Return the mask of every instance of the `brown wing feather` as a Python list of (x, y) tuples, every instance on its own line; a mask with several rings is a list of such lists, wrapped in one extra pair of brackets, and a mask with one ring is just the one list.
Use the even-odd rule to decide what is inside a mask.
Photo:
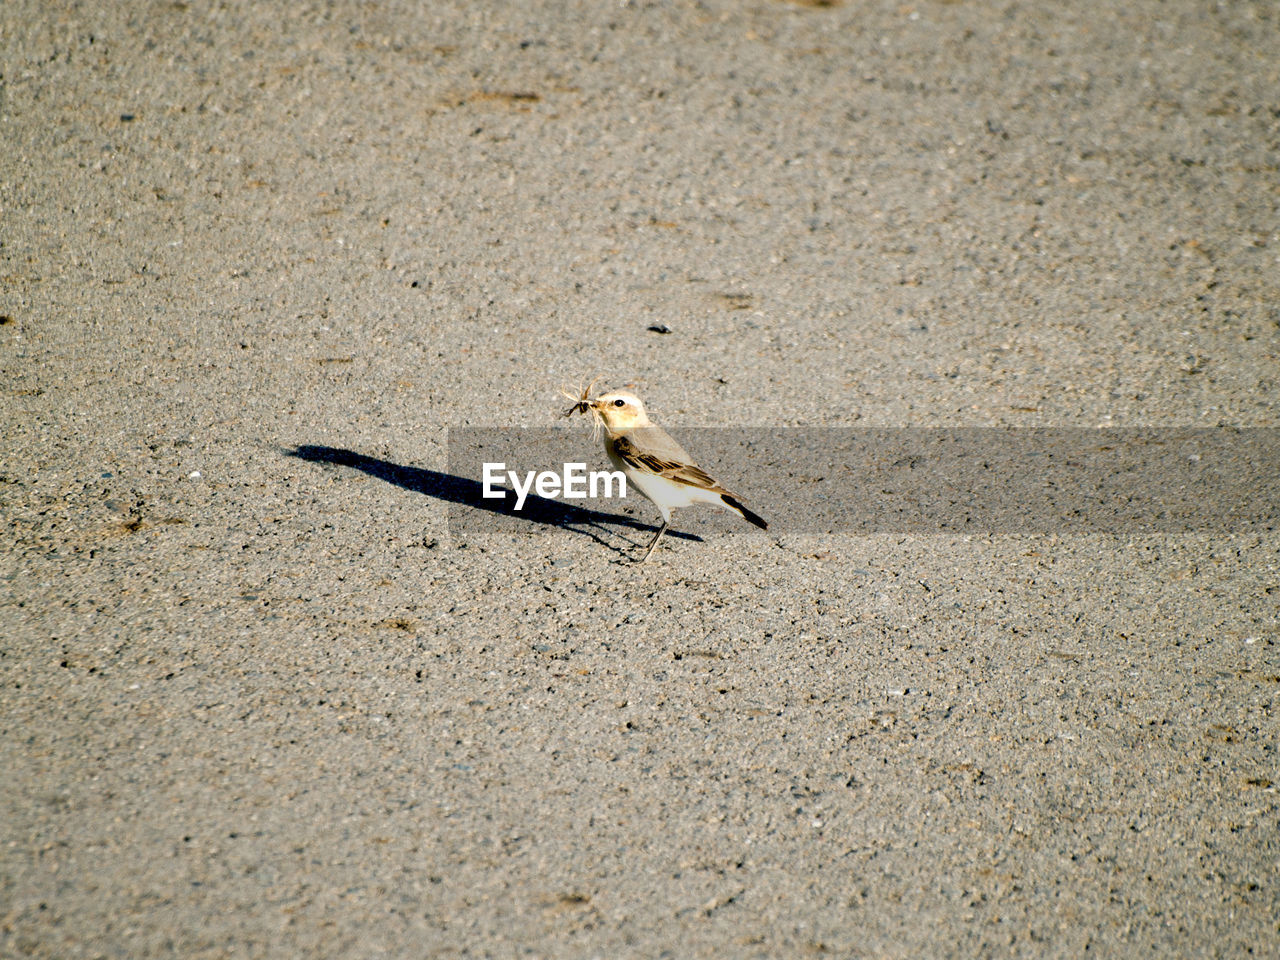
[(626, 463), (638, 469), (659, 475), (678, 483), (732, 496), (730, 492), (721, 486), (697, 465), (690, 463), (682, 463), (664, 459), (653, 454), (640, 452), (632, 441), (625, 435), (612, 440), (615, 453)]

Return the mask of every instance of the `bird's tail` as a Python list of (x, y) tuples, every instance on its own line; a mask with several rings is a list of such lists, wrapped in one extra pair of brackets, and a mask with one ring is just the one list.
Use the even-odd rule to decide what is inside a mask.
[(734, 497), (726, 494), (721, 497), (726, 506), (739, 513), (743, 518), (762, 529), (767, 529), (768, 525), (767, 521), (752, 511)]

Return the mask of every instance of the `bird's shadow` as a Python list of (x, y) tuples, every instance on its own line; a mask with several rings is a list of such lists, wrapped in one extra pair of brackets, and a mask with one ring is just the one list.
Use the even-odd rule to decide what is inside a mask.
[[(364, 455), (350, 450), (320, 445), (300, 445), (284, 451), (285, 455), (309, 462), (349, 467), (416, 493), (421, 493), (452, 504), (580, 533), (620, 553), (625, 553), (624, 549), (602, 538), (598, 533), (613, 528), (656, 531), (656, 527), (625, 515), (601, 512), (530, 494), (519, 511), (515, 510), (515, 493), (505, 487), (502, 499), (483, 496), (483, 485), (478, 481), (424, 468), (408, 466)], [(691, 534), (668, 530), (667, 536), (699, 541), (703, 538)]]

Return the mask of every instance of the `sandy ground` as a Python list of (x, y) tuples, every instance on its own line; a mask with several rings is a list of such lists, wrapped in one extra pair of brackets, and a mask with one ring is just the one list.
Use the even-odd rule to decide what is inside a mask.
[(1273, 2), (901, 3), (243, 3), (5, 1), (0, 95), (0, 510), (0, 955), (7, 957), (579, 957), (1266, 956), (1280, 951), (1279, 532), (773, 535), (683, 523), (647, 567), (628, 565), (648, 528), (451, 535), (448, 429), (557, 423), (560, 384), (634, 383), (666, 426), (1276, 426), (1280, 417), (1280, 20)]

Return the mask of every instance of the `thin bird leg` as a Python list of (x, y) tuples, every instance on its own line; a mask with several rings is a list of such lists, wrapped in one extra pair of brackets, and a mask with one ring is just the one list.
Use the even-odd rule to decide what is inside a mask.
[(637, 563), (644, 563), (654, 551), (658, 543), (669, 527), (670, 521), (666, 519), (663, 524), (655, 536), (643, 558)]

